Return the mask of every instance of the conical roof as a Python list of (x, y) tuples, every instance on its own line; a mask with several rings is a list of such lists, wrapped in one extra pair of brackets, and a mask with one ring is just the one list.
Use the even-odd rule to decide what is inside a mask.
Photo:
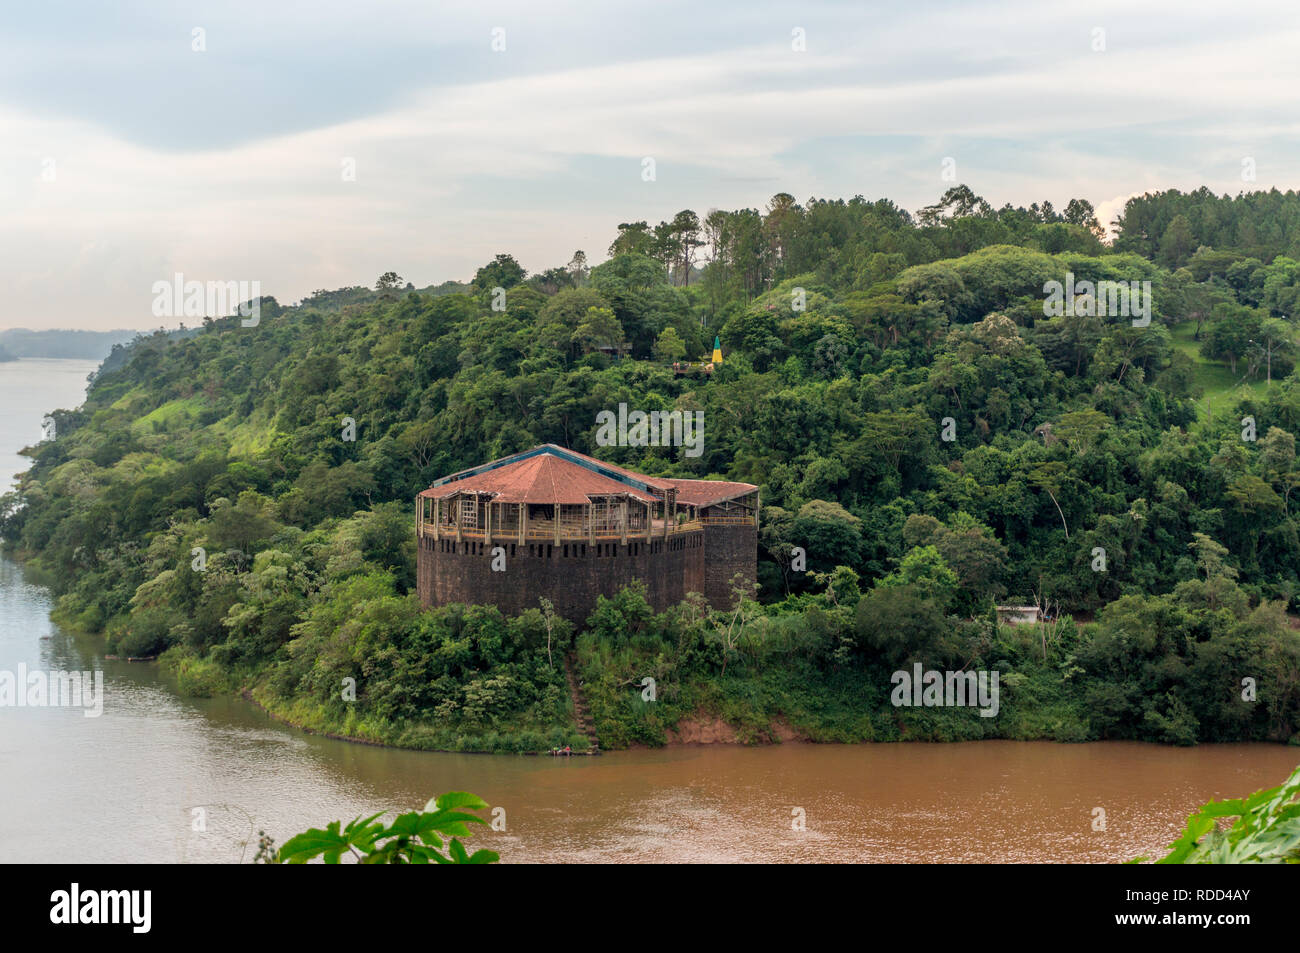
[(419, 495), (426, 498), (445, 499), (460, 493), (486, 494), (495, 502), (545, 504), (585, 504), (593, 497), (623, 495), (648, 503), (674, 496), (678, 501), (693, 506), (702, 506), (743, 495), (758, 489), (754, 485), (734, 482), (650, 477), (563, 447), (547, 444), (440, 478)]
[[(495, 502), (546, 504), (586, 504), (593, 496), (628, 495), (643, 502), (654, 502), (657, 498), (649, 492), (597, 472), (588, 466), (546, 451), (547, 446), (535, 449), (541, 452), (495, 466), (489, 464), (440, 481), (420, 495), (440, 500), (461, 493), (488, 493)], [(631, 475), (631, 471), (612, 468), (623, 474)]]

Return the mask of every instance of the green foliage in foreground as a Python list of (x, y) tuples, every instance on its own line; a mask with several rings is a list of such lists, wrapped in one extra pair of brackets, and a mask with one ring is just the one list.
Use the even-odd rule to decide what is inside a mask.
[(363, 819), (359, 817), (343, 827), (340, 821), (331, 822), (324, 829), (314, 828), (290, 838), (274, 857), (277, 863), (301, 864), (320, 856), (328, 864), (337, 864), (346, 852), (363, 864), (490, 864), (500, 860), (496, 852), (484, 849), (469, 854), (459, 838), (471, 837), (470, 823), (486, 825), (487, 821), (467, 811), (485, 809), (489, 805), (475, 795), (464, 792), (449, 792), (428, 801), (423, 811), (400, 814), (388, 826), (377, 820), (383, 813)]
[[(1282, 785), (1257, 792), (1247, 798), (1208, 802), (1189, 818), (1184, 832), (1170, 847), (1170, 853), (1155, 862), (1161, 864), (1300, 863), (1300, 766)], [(1218, 826), (1219, 819), (1237, 817), (1235, 823), (1225, 830)], [(1144, 857), (1130, 862), (1135, 863), (1148, 860)]]

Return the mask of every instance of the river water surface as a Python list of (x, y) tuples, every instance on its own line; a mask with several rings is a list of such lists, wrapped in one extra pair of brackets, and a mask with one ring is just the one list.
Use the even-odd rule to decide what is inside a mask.
[[(1187, 813), (1206, 799), (1241, 795), (1280, 782), (1300, 759), (1297, 748), (1248, 744), (1180, 749), (1132, 743), (1065, 744), (1004, 742), (874, 745), (703, 746), (569, 759), (406, 752), (331, 740), (284, 727), (240, 699), (179, 699), (151, 664), (105, 661), (100, 640), (61, 632), (49, 622), (50, 592), (25, 581), (17, 565), (0, 561), (0, 669), (103, 670), (106, 686), (104, 713), (95, 719), (68, 708), (0, 708), (0, 861), (127, 862), (234, 862), (251, 860), (259, 828), (281, 841), (307, 827), (381, 810), (418, 808), (435, 792), (469, 789), (503, 810), (506, 830), (476, 835), (470, 846), (491, 846), (508, 862), (763, 861), (962, 861), (1107, 862), (1156, 851), (1176, 836)], [(26, 467), (16, 450), (39, 439), (44, 412), (79, 403), (90, 361), (23, 361), (0, 365), (0, 480)], [(1097, 807), (1105, 812), (1105, 830), (1097, 830)], [(792, 829), (800, 811), (807, 829)]]

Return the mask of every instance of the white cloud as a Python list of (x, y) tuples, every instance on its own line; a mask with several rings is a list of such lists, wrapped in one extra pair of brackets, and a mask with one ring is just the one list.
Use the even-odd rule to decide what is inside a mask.
[[(510, 250), (533, 270), (563, 262), (576, 246), (598, 259), (620, 220), (667, 217), (681, 207), (760, 205), (770, 194), (889, 197), (913, 209), (939, 195), (938, 161), (954, 155), (960, 177), (996, 204), (1092, 197), (1107, 224), (1130, 194), (1165, 187), (1231, 189), (1243, 154), (1258, 158), (1260, 187), (1285, 183), (1298, 172), (1290, 147), (1298, 124), (1286, 120), (1297, 73), (1295, 28), (1278, 22), (1265, 33), (1223, 30), (1169, 38), (1155, 31), (1160, 15), (1134, 16), (1121, 6), (1058, 11), (1014, 3), (1012, 19), (992, 21), (986, 10), (947, 8), (836, 34), (810, 28), (808, 53), (792, 53), (784, 25), (769, 45), (593, 65), (413, 91), (397, 106), (319, 128), (203, 151), (170, 151), (138, 145), (89, 120), (42, 118), (10, 108), (0, 111), (0, 239), (10, 324), (149, 325), (150, 284), (176, 271), (201, 279), (259, 279), (265, 291), (291, 301), (317, 288), (365, 282), (391, 267), (420, 284), (468, 275), (495, 252)], [(1087, 43), (1092, 22), (1108, 23), (1108, 50), (1094, 54)], [(640, 157), (656, 158), (659, 182), (640, 182)], [(356, 158), (357, 182), (341, 181), (342, 158)], [(41, 160), (56, 159), (57, 181), (41, 181)], [(583, 58), (557, 51), (557, 61), (581, 65)], [(575, 181), (588, 168), (597, 179)]]

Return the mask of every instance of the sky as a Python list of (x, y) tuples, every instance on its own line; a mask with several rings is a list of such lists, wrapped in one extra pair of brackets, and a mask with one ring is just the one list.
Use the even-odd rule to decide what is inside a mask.
[(531, 273), (566, 263), (578, 248), (600, 262), (620, 222), (669, 220), (680, 209), (763, 207), (777, 191), (809, 198), (888, 198), (915, 212), (948, 189), (944, 166), (995, 206), (1087, 198), (1109, 223), (1129, 196), (1162, 189), (1292, 189), (1300, 182), (1300, 9), (1293, 1), (1238, 4), (1095, 2), (675, 2), (377, 2), (44, 0), (7, 8), (0, 38), (0, 282), (6, 291), (1, 327), (151, 328), (164, 324), (151, 309), (158, 280), (259, 281), (262, 292), (290, 304), (318, 289), (370, 284), (389, 269), (419, 286), (464, 279), (499, 252), (512, 253)]

